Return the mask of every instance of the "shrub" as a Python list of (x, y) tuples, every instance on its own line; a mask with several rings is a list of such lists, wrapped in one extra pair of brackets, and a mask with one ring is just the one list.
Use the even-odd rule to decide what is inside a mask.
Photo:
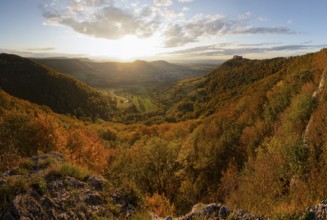
[(148, 195), (146, 198), (146, 205), (147, 209), (151, 211), (157, 215), (160, 216), (174, 215), (173, 214), (175, 210), (175, 209), (174, 205), (170, 203), (169, 199), (164, 196), (165, 195), (160, 195), (156, 193), (150, 197)]

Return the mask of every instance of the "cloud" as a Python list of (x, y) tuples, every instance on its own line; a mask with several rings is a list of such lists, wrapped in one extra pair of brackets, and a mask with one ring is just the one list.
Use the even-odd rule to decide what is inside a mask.
[(193, 0), (178, 0), (178, 2), (183, 3), (193, 2)]
[[(43, 15), (47, 20), (48, 23), (55, 23), (71, 27), (74, 30), (79, 33), (99, 38), (103, 38), (113, 40), (121, 38), (127, 35), (134, 35), (141, 38), (147, 37), (151, 36), (156, 29), (158, 24), (153, 20), (147, 20), (137, 16), (136, 14), (131, 11), (122, 9), (111, 5), (100, 8), (90, 15), (86, 14), (82, 12), (80, 14), (75, 12), (79, 9), (69, 7), (69, 11), (60, 11), (55, 8), (50, 10), (46, 10)], [(98, 0), (96, 4), (100, 4)]]
[(172, 0), (153, 0), (153, 3), (157, 6), (169, 6), (173, 4)]
[(327, 46), (323, 44), (321, 45), (310, 45), (300, 44), (288, 45), (268, 46), (271, 45), (281, 44), (279, 43), (269, 43), (247, 44), (241, 43), (243, 44), (232, 42), (226, 42), (228, 43), (210, 45), (197, 47), (182, 50), (178, 50), (168, 53), (174, 55), (179, 55), (186, 56), (184, 55), (193, 56), (217, 56), (236, 55), (234, 54), (243, 55), (252, 54), (254, 53), (259, 54), (271, 52), (285, 51), (292, 52), (290, 51), (308, 50), (319, 49)]
[(34, 58), (39, 58), (58, 57), (65, 57), (76, 58), (85, 57), (89, 55), (87, 54), (76, 54), (64, 53), (52, 52), (50, 49), (49, 51), (45, 50), (42, 51), (42, 49), (48, 49), (46, 48), (32, 48), (25, 50), (14, 50), (10, 49), (0, 48), (0, 53), (2, 53), (15, 54), (23, 57)]
[(233, 34), (294, 34), (295, 32), (290, 29), (286, 27), (257, 27), (249, 26), (245, 27), (239, 26), (233, 30)]
[(182, 10), (182, 12), (186, 12), (190, 10), (191, 9), (187, 7), (183, 7)]
[[(154, 5), (139, 5), (133, 8), (133, 4), (126, 1), (120, 1), (120, 5), (113, 0), (73, 0), (61, 1), (53, 0), (52, 3), (40, 5), (43, 15), (45, 25), (55, 25), (71, 27), (76, 32), (93, 37), (114, 40), (122, 38), (128, 35), (132, 35), (142, 39), (156, 35), (162, 39), (162, 46), (168, 48), (182, 46), (186, 44), (199, 41), (203, 39), (213, 39), (219, 36), (230, 35), (261, 34), (294, 34), (295, 32), (287, 27), (272, 27), (258, 26), (250, 25), (252, 14), (248, 12), (235, 17), (231, 17), (223, 15), (206, 15), (199, 14), (192, 17), (187, 17), (188, 8), (183, 8), (176, 10), (162, 6), (170, 6), (174, 2), (171, 0), (153, 0)], [(179, 2), (191, 2), (188, 0), (179, 0)]]
[(49, 47), (45, 48), (29, 48), (26, 50), (31, 51), (40, 52), (51, 51), (55, 50), (55, 48)]
[(261, 22), (266, 22), (270, 21), (270, 19), (263, 17), (258, 17), (257, 19)]
[[(290, 29), (286, 27), (257, 27), (248, 25), (244, 19), (243, 15), (238, 19), (232, 19), (228, 17), (220, 15), (211, 16), (207, 16), (199, 15), (188, 21), (180, 25), (175, 25), (170, 27), (165, 30), (164, 35), (167, 40), (165, 42), (165, 47), (174, 47), (184, 45), (192, 42), (196, 42), (205, 37), (210, 37), (222, 35), (233, 35), (256, 34), (294, 34), (295, 32)], [(249, 17), (250, 15), (248, 12), (247, 14)]]

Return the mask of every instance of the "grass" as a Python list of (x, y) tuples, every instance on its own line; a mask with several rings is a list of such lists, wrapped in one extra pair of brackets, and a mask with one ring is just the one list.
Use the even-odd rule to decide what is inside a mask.
[[(127, 109), (133, 105), (135, 105), (138, 111), (140, 112), (147, 113), (155, 111), (158, 109), (151, 97), (149, 89), (145, 88), (142, 86), (130, 86), (132, 87), (121, 88), (115, 89), (115, 94), (118, 96), (112, 96), (112, 94), (111, 93), (107, 91), (103, 91), (103, 93), (108, 94), (110, 95), (116, 99), (117, 108), (123, 111)], [(123, 97), (129, 100), (130, 101), (129, 103), (123, 101), (125, 100), (118, 97)]]
[(12, 201), (15, 196), (21, 193), (23, 193), (27, 191), (29, 187), (29, 183), (28, 182), (25, 178), (21, 177), (16, 177), (14, 178), (9, 178), (7, 183), (0, 186), (0, 211), (7, 207), (8, 204)]
[(152, 219), (150, 215), (148, 213), (141, 211), (139, 211), (135, 213), (131, 218), (131, 220), (150, 220)]
[(33, 176), (31, 180), (31, 187), (35, 190), (41, 195), (45, 194), (48, 191), (46, 182), (45, 182), (44, 178), (43, 178), (39, 176)]
[(42, 169), (48, 168), (49, 167), (55, 163), (53, 159), (51, 158), (47, 158), (39, 162), (39, 167)]
[(58, 174), (63, 177), (70, 176), (83, 181), (84, 180), (90, 175), (90, 171), (89, 171), (85, 168), (81, 167), (68, 163), (64, 163), (56, 170), (57, 174)]
[(34, 161), (30, 159), (23, 159), (20, 164), (20, 168), (27, 170), (31, 170), (35, 165)]

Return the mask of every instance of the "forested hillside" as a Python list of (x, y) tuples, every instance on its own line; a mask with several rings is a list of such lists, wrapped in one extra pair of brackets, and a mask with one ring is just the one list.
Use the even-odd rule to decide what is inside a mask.
[(31, 101), (38, 104), (48, 106), (58, 113), (69, 113), (78, 117), (82, 117), (94, 119), (98, 118), (102, 118), (107, 120), (111, 118), (111, 114), (115, 109), (115, 104), (111, 98), (112, 97), (105, 96), (94, 89), (79, 81), (73, 78), (55, 71), (47, 67), (27, 59), (14, 55), (4, 54), (0, 54), (0, 88), (14, 96)]
[(263, 60), (250, 60), (238, 57), (228, 61), (204, 77), (180, 82), (159, 96), (166, 109), (165, 117), (170, 121), (149, 126), (140, 123), (130, 124), (97, 121), (96, 123), (84, 122), (66, 116), (53, 114), (48, 108), (38, 106), (12, 97), (1, 90), (0, 97), (0, 143), (1, 155), (12, 160), (0, 160), (2, 171), (15, 165), (19, 158), (53, 150), (60, 151), (74, 163), (103, 174), (114, 187), (123, 188), (136, 208), (135, 215), (147, 216), (143, 209), (152, 211), (161, 216), (186, 214), (195, 203), (223, 202), (233, 209), (243, 209), (262, 216), (284, 219), (291, 218), (297, 219), (305, 208), (327, 198), (325, 183), (327, 179), (327, 154), (326, 149), (327, 91), (324, 83), (327, 76), (327, 49), (318, 52), (301, 56)]

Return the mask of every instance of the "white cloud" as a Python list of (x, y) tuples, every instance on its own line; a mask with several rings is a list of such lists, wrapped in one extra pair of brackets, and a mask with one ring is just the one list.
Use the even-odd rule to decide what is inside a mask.
[(325, 45), (315, 45), (295, 44), (287, 45), (276, 42), (273, 43), (269, 42), (265, 43), (249, 44), (244, 44), (233, 42), (228, 42), (224, 43), (218, 44), (196, 47), (182, 50), (177, 50), (168, 54), (185, 56), (186, 54), (189, 56), (217, 56), (236, 55), (234, 54), (242, 55), (246, 55), (256, 53), (254, 54), (262, 53), (260, 54), (279, 51), (284, 51), (288, 52), (295, 51), (309, 51), (318, 49), (327, 46)]
[(258, 17), (258, 20), (261, 22), (266, 22), (271, 21), (267, 18), (263, 17)]
[(187, 7), (183, 7), (181, 11), (184, 12), (186, 12), (190, 10), (191, 9)]
[(172, 0), (153, 0), (153, 3), (157, 6), (169, 6), (173, 4)]
[(245, 12), (247, 13), (241, 14), (239, 15), (238, 18), (244, 20), (249, 19), (251, 16), (252, 15), (251, 12)]
[(99, 38), (113, 40), (122, 38), (128, 35), (132, 35), (141, 38), (146, 38), (157, 34), (163, 41), (163, 47), (173, 47), (182, 46), (189, 43), (219, 36), (228, 35), (261, 34), (290, 34), (296, 33), (287, 27), (263, 27), (251, 25), (251, 13), (247, 12), (234, 18), (217, 14), (205, 16), (201, 14), (196, 15), (190, 18), (184, 15), (190, 8), (183, 8), (179, 11), (160, 6), (168, 6), (172, 4), (172, 0), (153, 0), (158, 6), (139, 5), (138, 7), (134, 7), (126, 1), (124, 4), (117, 4), (112, 0), (67, 0), (70, 4), (59, 4), (56, 0), (49, 4), (40, 6), (45, 19), (44, 23), (48, 25), (56, 25), (67, 26), (79, 33)]
[(189, 2), (193, 2), (193, 0), (178, 0), (178, 2), (185, 3)]
[(195, 42), (199, 41), (201, 38), (213, 36), (230, 35), (258, 34), (291, 34), (295, 32), (286, 27), (260, 27), (252, 26), (246, 23), (243, 18), (233, 19), (222, 15), (208, 16), (199, 15), (184, 23), (179, 25), (175, 25), (166, 29), (164, 33), (165, 39), (165, 47), (174, 47), (184, 45), (188, 43)]

